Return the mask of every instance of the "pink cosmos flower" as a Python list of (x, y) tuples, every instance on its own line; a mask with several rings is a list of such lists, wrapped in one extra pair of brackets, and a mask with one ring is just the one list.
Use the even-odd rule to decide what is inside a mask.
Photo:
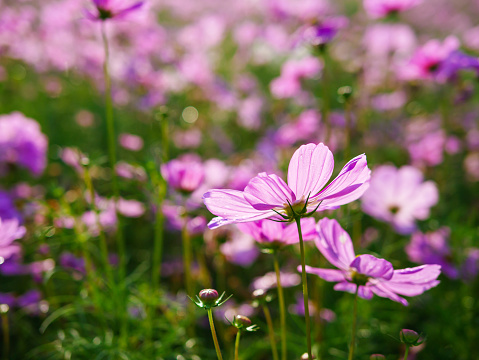
[[(383, 259), (377, 258), (369, 254), (355, 255), (352, 242), (347, 232), (343, 230), (337, 221), (333, 219), (323, 218), (318, 223), (317, 228), (319, 237), (315, 242), (316, 246), (328, 261), (339, 269), (323, 269), (306, 266), (306, 272), (316, 275), (329, 282), (339, 282), (334, 286), (334, 290), (354, 293), (358, 290), (358, 296), (368, 300), (372, 298), (373, 294), (393, 300), (407, 306), (409, 302), (400, 296), (416, 296), (439, 284), (438, 277), (441, 269), (441, 265), (426, 265), (398, 270), (394, 270), (391, 263)], [(300, 266), (297, 271), (302, 271)]]
[(142, 149), (144, 144), (143, 139), (139, 136), (127, 133), (120, 134), (119, 141), (119, 142), (122, 147), (128, 150), (134, 151), (138, 151)]
[(161, 173), (170, 186), (179, 191), (192, 192), (198, 188), (203, 182), (205, 174), (203, 165), (194, 158), (184, 157), (180, 159), (175, 159), (161, 166)]
[(377, 18), (384, 17), (391, 14), (396, 13), (407, 10), (421, 3), (421, 0), (364, 0), (364, 7), (367, 13), (373, 18)]
[(21, 250), (20, 246), (14, 243), (14, 241), (21, 238), (25, 235), (26, 231), (25, 227), (21, 226), (20, 225), (18, 220), (14, 218), (12, 219), (0, 219), (0, 258), (7, 259), (14, 255), (20, 254)]
[(93, 13), (85, 9), (85, 14), (90, 20), (97, 21), (104, 21), (108, 19), (121, 19), (123, 18), (133, 11), (139, 9), (143, 5), (144, 1), (139, 1), (131, 5), (123, 0), (92, 0), (96, 8), (96, 13)]
[(440, 68), (441, 64), (454, 52), (459, 48), (459, 42), (457, 38), (453, 36), (448, 36), (442, 43), (438, 40), (434, 39), (429, 41), (417, 50), (409, 61), (409, 62), (399, 69), (399, 77), (404, 80), (419, 80), (432, 79), (436, 78), (437, 72)]
[(416, 228), (415, 219), (424, 220), (429, 217), (430, 208), (438, 202), (438, 190), (436, 184), (431, 181), (423, 182), (423, 175), (419, 170), (411, 166), (404, 166), (398, 169), (390, 165), (383, 165), (374, 170), (371, 177), (370, 186), (362, 198), (362, 208), (364, 212), (378, 219), (389, 223), (394, 227), (396, 231), (402, 234), (409, 234)]
[(294, 154), (289, 164), (288, 175), (288, 184), (275, 174), (262, 173), (250, 180), (244, 191), (221, 189), (213, 189), (203, 195), (203, 199), (208, 210), (218, 216), (207, 225), (212, 229), (226, 224), (250, 222), (268, 218), (280, 219), (285, 216), (291, 219), (294, 215), (292, 209), (297, 214), (304, 215), (309, 211), (335, 209), (359, 198), (365, 192), (369, 185), (370, 171), (364, 154), (358, 156), (349, 161), (334, 180), (325, 187), (332, 174), (334, 166), (333, 154), (323, 143), (302, 145)]
[[(254, 290), (259, 289), (268, 290), (277, 287), (277, 278), (275, 272), (268, 272), (263, 276), (255, 278), (250, 286)], [(299, 285), (301, 282), (301, 277), (296, 273), (285, 272), (281, 271), (280, 274), (280, 280), (282, 287), (291, 287)]]

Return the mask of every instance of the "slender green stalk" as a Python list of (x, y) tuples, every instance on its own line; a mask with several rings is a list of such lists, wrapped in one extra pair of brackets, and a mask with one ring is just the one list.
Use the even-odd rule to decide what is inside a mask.
[(160, 179), (160, 178), (154, 169), (153, 174), (153, 185), (157, 192), (156, 194), (157, 200), (156, 204), (157, 208), (155, 219), (154, 236), (154, 243), (152, 267), (152, 283), (153, 289), (157, 289), (161, 278), (161, 269), (163, 249), (163, 244), (164, 238), (163, 234), (164, 224), (164, 215), (161, 206), (163, 202), (166, 192), (166, 185), (164, 181)]
[(308, 358), (311, 360), (313, 359), (312, 355), (311, 336), (310, 322), (309, 309), (309, 300), (308, 293), (307, 280), (305, 268), (305, 258), (303, 237), (302, 235), (300, 217), (296, 215), (295, 219), (297, 226), (300, 243), (301, 262), (302, 272), (302, 281), (304, 304), (306, 330), (307, 342)]
[(278, 353), (276, 345), (274, 329), (272, 320), (270, 312), (267, 306), (263, 304), (263, 310), (268, 327), (269, 336), (273, 355), (273, 360), (278, 360)]
[(345, 100), (345, 149), (345, 162), (346, 160), (347, 162), (350, 157), (351, 151), (351, 109), (352, 105), (351, 103), (351, 99), (346, 99), (348, 100)]
[(114, 286), (114, 281), (112, 269), (109, 259), (108, 248), (105, 234), (100, 221), (100, 217), (99, 210), (96, 205), (95, 198), (95, 194), (89, 170), (87, 164), (84, 167), (84, 181), (91, 199), (90, 198), (92, 210), (95, 214), (96, 224), (98, 228), (99, 235), (100, 241), (100, 252), (101, 252), (104, 269), (111, 287)]
[(354, 356), (355, 342), (356, 338), (357, 318), (357, 305), (358, 295), (359, 285), (357, 285), (354, 301), (353, 316), (352, 335), (349, 352), (348, 360), (352, 360)]
[(235, 345), (235, 360), (239, 360), (239, 347), (241, 331), (239, 329), (236, 336)]
[(406, 348), (403, 360), (407, 360), (408, 358), (409, 348), (411, 347), (407, 346), (406, 347)]
[(187, 294), (191, 296), (194, 292), (191, 273), (192, 253), (191, 237), (188, 231), (187, 226), (188, 221), (187, 219), (186, 210), (183, 218), (184, 222), (182, 229), (183, 254), (183, 259), (185, 279), (185, 283)]
[[(114, 122), (113, 111), (113, 106), (111, 88), (111, 80), (109, 72), (109, 48), (105, 22), (101, 22), (101, 30), (105, 56), (103, 66), (105, 89), (105, 102), (108, 145), (109, 158), (112, 175), (112, 187), (115, 203), (119, 198), (119, 191), (117, 175), (115, 169), (117, 158), (117, 154)], [(120, 222), (118, 222), (118, 228), (116, 237), (117, 241), (119, 261), (119, 273), (120, 281), (124, 280), (125, 274), (126, 255), (123, 231)]]
[(5, 307), (6, 307), (7, 310), (1, 309), (0, 310), (2, 320), (3, 340), (3, 358), (6, 360), (10, 359), (9, 358), (10, 338), (9, 330), (8, 313), (8, 306), (9, 305), (2, 304), (0, 306)]
[(278, 297), (280, 308), (280, 313), (281, 335), (281, 342), (282, 356), (282, 360), (287, 360), (287, 350), (286, 329), (286, 325), (285, 306), (283, 290), (281, 283), (280, 276), (280, 272), (278, 259), (277, 252), (274, 252), (274, 267), (276, 275), (277, 285)]
[(208, 309), (207, 309), (210, 327), (212, 334), (213, 339), (218, 360), (223, 360), (216, 333), (213, 320), (211, 307)]

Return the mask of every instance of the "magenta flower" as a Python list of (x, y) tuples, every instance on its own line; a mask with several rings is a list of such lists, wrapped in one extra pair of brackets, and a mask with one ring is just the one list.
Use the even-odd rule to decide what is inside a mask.
[(383, 165), (374, 170), (371, 177), (370, 186), (362, 198), (362, 208), (364, 212), (378, 219), (389, 223), (394, 227), (396, 231), (402, 234), (409, 234), (416, 228), (415, 219), (424, 220), (429, 217), (430, 208), (438, 202), (438, 190), (436, 184), (431, 181), (423, 182), (423, 175), (419, 170), (411, 166), (404, 166), (398, 169), (393, 166), (387, 165)]
[(189, 193), (194, 191), (203, 183), (205, 175), (203, 165), (199, 161), (186, 157), (182, 159), (175, 159), (161, 166), (161, 173), (162, 175), (170, 186), (179, 191)]
[(0, 219), (0, 257), (4, 260), (8, 259), (13, 256), (21, 254), (21, 249), (19, 245), (14, 243), (14, 241), (21, 238), (25, 235), (26, 231), (25, 227), (20, 225), (18, 220), (14, 218), (10, 219)]
[[(299, 243), (299, 236), (296, 223), (291, 224), (269, 221), (266, 219), (258, 221), (238, 224), (237, 227), (243, 232), (249, 235), (263, 247), (267, 249), (273, 249), (292, 244)], [(304, 241), (312, 240), (317, 236), (315, 219), (311, 218), (305, 218), (301, 220), (302, 237)]]
[(144, 1), (139, 1), (131, 5), (123, 0), (92, 0), (96, 8), (96, 13), (93, 13), (85, 9), (85, 14), (90, 20), (99, 21), (104, 21), (110, 19), (122, 19), (130, 13), (138, 9), (143, 5)]
[[(352, 242), (347, 232), (343, 230), (337, 221), (333, 219), (323, 218), (318, 223), (317, 227), (319, 239), (315, 241), (316, 246), (329, 262), (339, 269), (323, 269), (306, 266), (306, 272), (316, 275), (329, 282), (339, 282), (334, 286), (334, 290), (354, 293), (358, 290), (358, 296), (368, 300), (372, 298), (373, 294), (393, 300), (407, 306), (409, 302), (400, 296), (416, 296), (439, 284), (438, 277), (441, 269), (441, 265), (423, 265), (418, 267), (395, 270), (390, 262), (367, 254), (355, 256)], [(299, 272), (302, 267), (298, 267)]]
[(384, 17), (389, 15), (407, 10), (421, 3), (421, 0), (364, 0), (364, 7), (367, 13), (373, 18), (377, 18)]
[(288, 184), (275, 174), (262, 173), (250, 180), (244, 191), (221, 189), (213, 189), (204, 194), (203, 199), (209, 211), (218, 216), (207, 225), (212, 229), (226, 224), (250, 222), (268, 218), (293, 220), (295, 216), (305, 217), (308, 212), (334, 209), (357, 199), (365, 192), (369, 185), (370, 171), (364, 154), (358, 156), (349, 161), (334, 180), (325, 187), (333, 172), (334, 162), (332, 153), (323, 143), (302, 145), (294, 154), (289, 164), (288, 175)]
[(421, 264), (439, 264), (443, 273), (450, 278), (456, 279), (459, 275), (459, 271), (458, 270), (451, 261), (451, 250), (448, 243), (448, 239), (450, 234), (450, 229), (446, 227), (443, 227), (433, 232), (424, 233), (417, 231), (411, 236), (411, 240), (405, 249), (409, 259), (413, 262)]

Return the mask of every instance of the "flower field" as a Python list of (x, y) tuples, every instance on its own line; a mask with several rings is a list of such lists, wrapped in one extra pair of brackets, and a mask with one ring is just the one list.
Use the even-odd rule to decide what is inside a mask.
[(233, 2), (213, 0), (2, 0), (0, 8), (0, 359), (102, 360), (224, 360), (368, 360), (479, 360), (479, 25), (479, 3), (471, 0), (251, 0)]

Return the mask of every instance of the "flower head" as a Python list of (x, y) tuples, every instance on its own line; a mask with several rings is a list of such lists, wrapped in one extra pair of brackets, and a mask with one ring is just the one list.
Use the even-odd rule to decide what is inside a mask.
[(408, 329), (402, 329), (400, 332), (400, 339), (402, 343), (407, 344), (405, 345), (409, 347), (412, 346), (417, 346), (423, 343), (425, 341), (424, 340), (421, 336), (421, 334), (418, 334), (416, 331)]
[(187, 193), (190, 193), (194, 191), (203, 183), (205, 176), (203, 164), (194, 158), (186, 157), (179, 159), (175, 159), (161, 166), (161, 171), (162, 175), (170, 186), (179, 191)]
[(347, 232), (343, 230), (336, 220), (324, 218), (318, 222), (318, 229), (319, 239), (315, 241), (316, 246), (329, 262), (339, 269), (323, 269), (306, 266), (306, 272), (316, 275), (327, 281), (339, 283), (333, 288), (338, 291), (357, 292), (359, 296), (365, 299), (371, 299), (373, 294), (393, 300), (407, 306), (409, 302), (398, 295), (411, 296), (416, 296), (439, 284), (438, 277), (441, 269), (441, 265), (426, 265), (398, 270), (394, 270), (390, 262), (367, 254), (355, 256), (352, 242)]
[(144, 3), (144, 1), (140, 1), (133, 3), (127, 3), (123, 0), (92, 0), (96, 9), (96, 13), (93, 13), (85, 9), (85, 14), (90, 20), (99, 21), (103, 21), (114, 18), (119, 19), (123, 18), (133, 11), (139, 9)]
[(252, 322), (248, 317), (241, 315), (235, 315), (235, 316), (232, 322), (228, 320), (232, 326), (236, 327), (239, 331), (244, 331), (253, 332), (258, 330), (259, 328), (258, 326), (254, 324), (252, 326)]
[(370, 186), (362, 198), (362, 208), (364, 212), (378, 219), (389, 223), (394, 227), (396, 231), (402, 234), (410, 234), (416, 227), (415, 223), (416, 219), (421, 220), (426, 220), (429, 216), (430, 208), (438, 202), (438, 190), (436, 184), (431, 181), (423, 182), (423, 175), (419, 170), (411, 166), (404, 166), (398, 169), (393, 166), (387, 165), (379, 167), (373, 171), (371, 178)]
[(367, 13), (373, 18), (379, 18), (383, 17), (403, 11), (407, 10), (419, 4), (422, 0), (364, 0), (364, 7)]
[(370, 170), (367, 166), (366, 157), (363, 153), (349, 161), (334, 180), (325, 186), (332, 175), (334, 164), (333, 156), (328, 147), (321, 143), (301, 146), (294, 154), (289, 164), (288, 175), (288, 184), (275, 174), (262, 173), (250, 180), (244, 191), (217, 189), (210, 190), (202, 196), (209, 211), (218, 216), (207, 225), (212, 229), (226, 224), (250, 222), (268, 218), (292, 221), (296, 217), (305, 217), (316, 211), (334, 209), (357, 199), (365, 192), (369, 185)]
[(218, 307), (222, 305), (229, 299), (233, 296), (231, 295), (224, 300), (225, 293), (224, 291), (220, 297), (218, 293), (215, 289), (203, 289), (196, 297), (198, 301), (194, 301), (191, 297), (190, 300), (194, 302), (198, 307), (208, 310), (214, 307)]

